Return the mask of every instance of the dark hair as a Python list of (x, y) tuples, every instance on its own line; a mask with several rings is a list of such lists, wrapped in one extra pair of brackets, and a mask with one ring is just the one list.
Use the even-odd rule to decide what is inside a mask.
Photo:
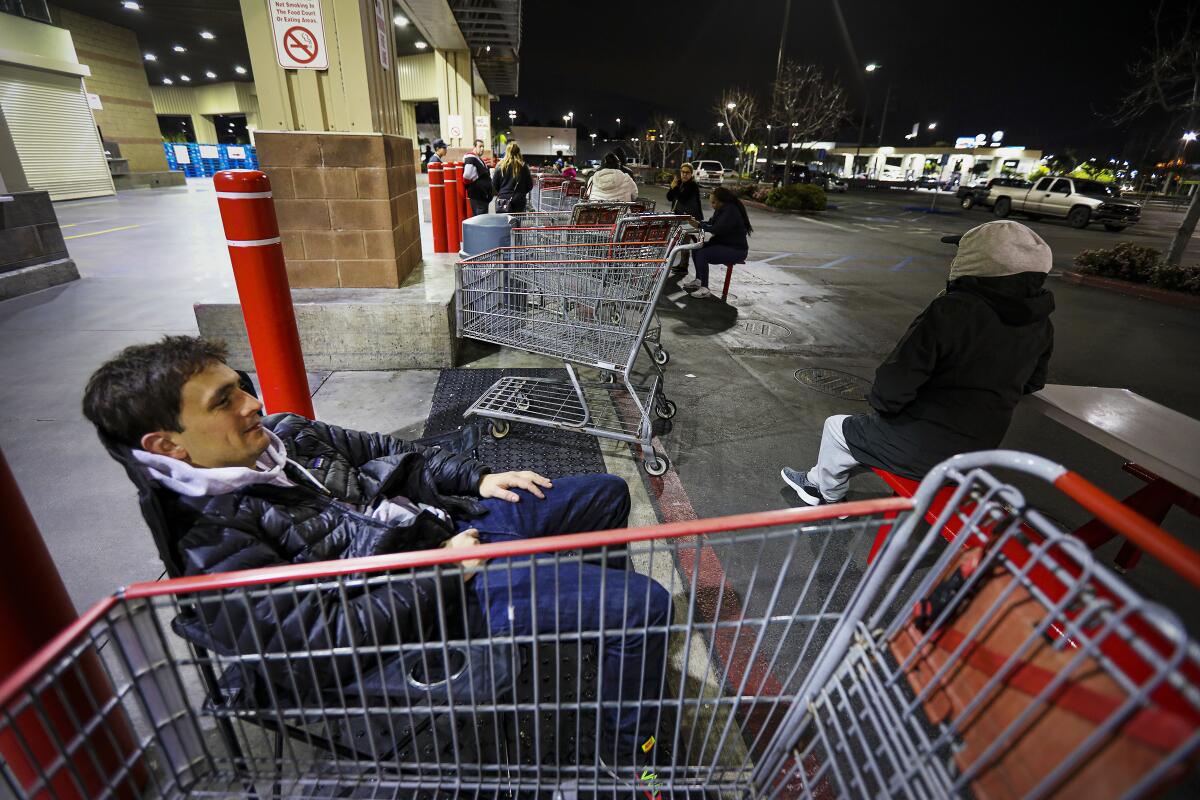
[(223, 342), (182, 335), (167, 336), (157, 343), (129, 346), (92, 373), (85, 390), (82, 405), (84, 415), (102, 434), (130, 447), (139, 448), (143, 434), (158, 430), (181, 430), (180, 418), (183, 388), (187, 381), (215, 362), (224, 363), (229, 352)]
[(475, 139), (474, 142), (475, 145), (485, 145), (485, 144), (484, 140), (480, 139)]
[(753, 228), (749, 219), (747, 210), (742, 202), (732, 190), (722, 186), (714, 189), (711, 195), (720, 201), (722, 205), (732, 204), (737, 207), (743, 220), (747, 234), (753, 233)]
[(609, 169), (619, 169), (621, 165), (621, 162), (618, 156), (614, 153), (610, 152), (604, 158), (603, 167)]

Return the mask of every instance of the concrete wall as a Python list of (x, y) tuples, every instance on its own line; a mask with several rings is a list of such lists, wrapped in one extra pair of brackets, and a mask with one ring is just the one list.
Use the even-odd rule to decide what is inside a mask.
[(154, 110), (139, 44), (133, 31), (52, 6), (52, 17), (56, 24), (69, 31), (79, 60), (90, 68), (92, 74), (84, 79), (86, 91), (99, 95), (104, 109), (93, 109), (93, 115), (105, 140), (119, 143), (122, 157), (128, 158), (130, 170), (134, 172), (164, 171), (168, 169), (161, 144), (162, 140)]

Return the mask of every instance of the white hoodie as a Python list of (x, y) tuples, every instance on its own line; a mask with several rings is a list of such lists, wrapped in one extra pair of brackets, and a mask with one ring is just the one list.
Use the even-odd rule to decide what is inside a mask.
[[(288, 488), (296, 485), (283, 471), (288, 463), (325, 495), (330, 493), (327, 488), (301, 465), (287, 457), (285, 447), (281, 439), (271, 431), (264, 428), (269, 441), (268, 447), (257, 461), (254, 468), (242, 467), (200, 468), (181, 460), (136, 449), (131, 450), (133, 457), (156, 483), (181, 495), (193, 497), (213, 496), (233, 492), (251, 485), (260, 484), (273, 485)], [(405, 523), (424, 509), (444, 519), (448, 518), (444, 510), (425, 504), (414, 504), (406, 498), (399, 496), (381, 500), (377, 505), (362, 512), (379, 521)]]
[(633, 178), (619, 169), (601, 169), (594, 174), (589, 182), (590, 189), (588, 199), (592, 201), (631, 201), (637, 199), (638, 195), (637, 185)]

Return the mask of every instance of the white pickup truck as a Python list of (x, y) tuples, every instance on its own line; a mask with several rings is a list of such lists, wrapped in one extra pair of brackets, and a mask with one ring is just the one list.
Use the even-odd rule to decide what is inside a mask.
[(1041, 178), (1030, 188), (993, 185), (988, 191), (986, 200), (997, 217), (1006, 217), (1015, 212), (1022, 212), (1034, 220), (1044, 216), (1065, 218), (1072, 227), (1083, 228), (1094, 222), (1102, 223), (1106, 230), (1115, 232), (1140, 221), (1141, 207), (1138, 203), (1121, 197), (1119, 189), (1114, 185), (1090, 180), (1051, 176)]

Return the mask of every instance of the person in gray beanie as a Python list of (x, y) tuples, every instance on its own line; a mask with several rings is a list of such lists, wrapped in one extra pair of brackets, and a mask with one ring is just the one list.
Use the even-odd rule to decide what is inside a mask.
[(959, 236), (944, 237), (942, 241), (959, 245), (945, 288), (912, 323), (892, 352), (878, 368), (869, 398), (872, 413), (830, 416), (825, 422), (816, 465), (804, 472), (784, 466), (782, 477), (809, 506), (841, 501), (852, 475), (870, 466), (908, 478), (920, 479), (935, 465), (958, 453), (995, 448), (1001, 443), (1020, 397), (1043, 388), (1053, 347), (1053, 295), (1042, 286), (1053, 264), (1050, 248), (1031, 228), (1005, 219), (980, 225)]

